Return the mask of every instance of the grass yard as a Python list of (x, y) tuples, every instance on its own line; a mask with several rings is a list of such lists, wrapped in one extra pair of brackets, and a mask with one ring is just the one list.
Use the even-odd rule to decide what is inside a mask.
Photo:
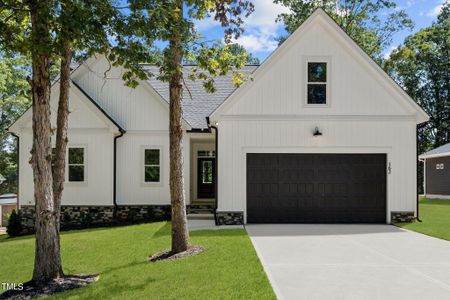
[[(85, 274), (100, 273), (100, 281), (87, 287), (55, 295), (52, 299), (202, 299), (276, 299), (274, 294), (249, 238), (245, 230), (191, 231), (192, 244), (206, 246), (208, 250), (196, 256), (170, 262), (147, 263), (147, 257), (159, 251), (168, 249), (170, 244), (170, 223), (166, 222), (121, 227), (62, 232), (62, 257), (65, 274)], [(31, 279), (34, 255), (34, 237), (10, 238), (0, 237), (0, 282), (23, 282)]]
[(435, 237), (443, 239), (450, 241), (450, 200), (433, 199), (421, 198), (419, 203), (420, 207), (419, 209), (420, 218), (422, 222), (407, 223), (403, 223), (397, 224), (397, 226), (418, 232)]

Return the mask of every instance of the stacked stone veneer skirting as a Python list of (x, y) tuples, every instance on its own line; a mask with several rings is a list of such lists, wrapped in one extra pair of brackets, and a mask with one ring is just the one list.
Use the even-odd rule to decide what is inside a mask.
[(244, 219), (243, 212), (216, 212), (216, 217), (217, 225), (240, 225), (244, 224)]
[(408, 212), (402, 211), (404, 212), (391, 212), (391, 222), (394, 223), (400, 223), (411, 222), (415, 220), (415, 216), (414, 212), (412, 212), (406, 211)]
[[(170, 220), (171, 212), (170, 205), (137, 205), (133, 206), (61, 206), (61, 229), (74, 229), (96, 227), (122, 225), (147, 222)], [(34, 231), (35, 221), (35, 206), (22, 206), (20, 209), (21, 220), (24, 233), (30, 233)]]

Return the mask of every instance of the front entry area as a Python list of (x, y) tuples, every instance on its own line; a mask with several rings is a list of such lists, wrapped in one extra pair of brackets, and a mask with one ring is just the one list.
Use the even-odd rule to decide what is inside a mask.
[(247, 158), (247, 223), (386, 223), (386, 154), (305, 154), (271, 153), (248, 153)]
[(203, 138), (191, 139), (191, 184), (190, 188), (191, 194), (191, 206), (198, 206), (215, 208), (216, 204), (215, 200), (216, 198), (216, 158), (215, 143), (211, 136), (206, 136)]

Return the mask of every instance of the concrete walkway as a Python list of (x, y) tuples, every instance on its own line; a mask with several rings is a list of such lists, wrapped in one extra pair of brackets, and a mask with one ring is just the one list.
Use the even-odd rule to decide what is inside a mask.
[(245, 226), (248, 232), (276, 294), (279, 299), (422, 299), (450, 299), (450, 242), (427, 236), (388, 225), (299, 225), (251, 225)]

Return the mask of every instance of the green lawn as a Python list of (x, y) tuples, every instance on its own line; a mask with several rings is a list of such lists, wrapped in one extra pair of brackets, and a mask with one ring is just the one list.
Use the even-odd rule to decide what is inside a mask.
[(423, 222), (403, 223), (397, 224), (397, 226), (422, 233), (428, 235), (443, 239), (450, 240), (450, 200), (432, 199), (421, 198), (419, 203), (420, 207), (420, 218)]
[[(64, 270), (67, 274), (85, 274), (100, 273), (100, 280), (91, 286), (55, 295), (53, 299), (211, 299), (275, 299), (274, 294), (249, 238), (244, 230), (191, 231), (192, 244), (206, 246), (208, 250), (196, 256), (168, 262), (147, 263), (147, 257), (159, 251), (168, 249), (170, 244), (170, 222), (157, 223), (111, 228), (62, 232), (62, 255)], [(16, 238), (0, 238), (0, 282), (23, 282), (31, 279), (34, 251), (34, 237), (28, 236)]]

